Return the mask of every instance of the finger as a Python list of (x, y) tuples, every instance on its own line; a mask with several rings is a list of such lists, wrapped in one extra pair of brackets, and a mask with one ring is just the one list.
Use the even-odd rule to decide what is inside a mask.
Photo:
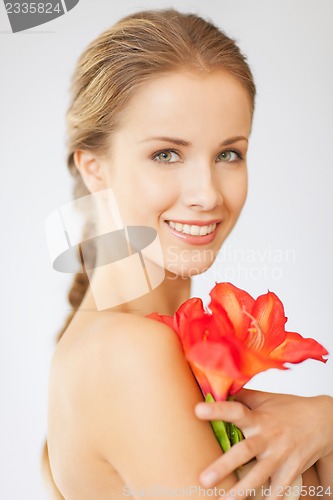
[[(281, 500), (284, 496), (284, 491), (286, 494), (286, 498), (292, 498), (300, 495), (296, 495), (300, 490), (303, 483), (301, 474), (297, 472), (293, 472), (289, 471), (288, 473), (282, 471), (282, 468), (276, 477), (275, 474), (271, 481), (270, 493), (269, 500)], [(290, 488), (287, 491), (286, 488)]]
[[(257, 462), (251, 469), (247, 474), (226, 493), (226, 497), (229, 498), (241, 500), (249, 497), (251, 498), (255, 496), (255, 489), (259, 493), (259, 497), (268, 483), (269, 475), (269, 471), (274, 469), (274, 459), (267, 459)], [(225, 496), (223, 500), (226, 500)], [(248, 466), (246, 465), (244, 469)], [(252, 464), (248, 464), (249, 466)]]
[[(206, 469), (202, 473), (199, 478), (200, 482), (203, 487), (211, 487), (243, 465), (250, 461), (253, 458), (258, 455), (263, 451), (264, 445), (260, 436), (254, 436), (236, 444), (230, 448), (227, 453), (224, 454), (216, 460)], [(267, 476), (269, 478), (269, 472)]]
[(201, 403), (197, 404), (195, 408), (195, 412), (198, 418), (205, 420), (223, 420), (227, 422), (231, 422), (241, 428), (253, 424), (254, 420), (251, 411), (247, 407), (242, 404), (238, 402), (230, 401), (222, 401), (224, 402), (206, 403)]
[(241, 389), (234, 397), (235, 401), (237, 401), (245, 405), (251, 409), (255, 409), (270, 397), (270, 393), (262, 391), (246, 389)]

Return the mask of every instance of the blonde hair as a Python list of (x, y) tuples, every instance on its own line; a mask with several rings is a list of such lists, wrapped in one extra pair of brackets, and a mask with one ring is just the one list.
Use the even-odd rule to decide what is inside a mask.
[[(210, 22), (194, 14), (181, 13), (173, 9), (141, 11), (123, 18), (96, 38), (86, 49), (80, 57), (73, 75), (71, 87), (71, 102), (67, 113), (68, 167), (74, 178), (74, 199), (89, 194), (74, 163), (74, 154), (77, 149), (91, 150), (103, 156), (109, 145), (110, 136), (120, 123), (122, 112), (131, 98), (139, 87), (152, 78), (170, 72), (188, 70), (199, 74), (223, 68), (229, 72), (241, 82), (249, 95), (253, 112), (256, 92), (250, 68), (235, 42)], [(68, 297), (73, 310), (57, 338), (58, 341), (65, 331), (82, 301), (89, 284), (87, 275), (81, 273), (75, 275)], [(43, 452), (43, 474), (49, 478), (58, 499), (62, 497), (53, 480), (49, 464), (46, 442)], [(96, 252), (92, 246), (90, 254), (90, 263), (94, 262)], [(85, 230), (85, 237), (89, 237), (89, 226)]]

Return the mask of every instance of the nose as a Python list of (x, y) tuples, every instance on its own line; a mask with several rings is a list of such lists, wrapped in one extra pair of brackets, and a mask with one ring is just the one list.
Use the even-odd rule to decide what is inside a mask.
[(185, 205), (203, 211), (209, 211), (213, 209), (217, 206), (221, 206), (223, 202), (222, 188), (214, 168), (209, 165), (201, 164), (191, 169), (191, 171), (187, 171), (186, 179), (183, 179), (183, 201)]

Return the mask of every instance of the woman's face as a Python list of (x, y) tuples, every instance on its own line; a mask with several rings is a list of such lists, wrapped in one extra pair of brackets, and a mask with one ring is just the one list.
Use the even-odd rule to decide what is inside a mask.
[(156, 230), (161, 244), (166, 270), (185, 277), (203, 272), (212, 264), (219, 249), (236, 222), (245, 201), (247, 192), (247, 177), (246, 156), (251, 124), (251, 108), (249, 94), (236, 79), (225, 71), (219, 70), (209, 74), (200, 76), (187, 72), (170, 73), (150, 81), (137, 91), (124, 110), (122, 123), (110, 140), (110, 153), (104, 158), (102, 166), (107, 186), (113, 190), (124, 224), (150, 226)]

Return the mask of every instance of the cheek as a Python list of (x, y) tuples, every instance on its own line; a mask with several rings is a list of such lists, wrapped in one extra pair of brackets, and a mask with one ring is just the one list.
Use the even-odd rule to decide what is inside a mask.
[(147, 215), (155, 215), (163, 212), (170, 208), (176, 202), (178, 195), (178, 188), (179, 184), (171, 175), (155, 175), (153, 173), (136, 179), (134, 193), (133, 192), (135, 198), (140, 198), (142, 210), (146, 211)]
[(120, 211), (127, 220), (136, 221), (141, 224), (155, 224), (157, 218), (164, 212), (174, 205), (177, 195), (177, 191), (175, 183), (171, 183), (169, 178), (160, 175), (158, 176), (146, 170), (141, 173), (135, 173), (135, 175), (123, 177), (112, 184), (116, 197), (119, 202)]
[(222, 191), (224, 204), (228, 210), (231, 215), (238, 216), (243, 207), (246, 200), (247, 194), (248, 184), (247, 169), (242, 169), (241, 171), (232, 173), (224, 178)]

